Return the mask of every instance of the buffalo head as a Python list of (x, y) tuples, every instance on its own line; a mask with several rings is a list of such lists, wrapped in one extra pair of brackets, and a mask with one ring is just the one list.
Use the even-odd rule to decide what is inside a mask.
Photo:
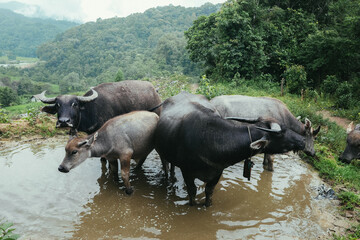
[(320, 130), (320, 126), (316, 129), (315, 130), (312, 128), (312, 124), (310, 120), (306, 118), (305, 119), (304, 129), (305, 135), (305, 144), (304, 153), (310, 156), (315, 156), (314, 141), (316, 137)]
[(69, 127), (75, 129), (77, 128), (80, 122), (81, 118), (80, 109), (85, 103), (90, 102), (94, 100), (98, 97), (98, 93), (93, 89), (91, 89), (92, 93), (90, 96), (61, 95), (51, 98), (47, 98), (45, 95), (46, 90), (40, 94), (33, 96), (35, 97), (44, 103), (51, 104), (42, 108), (42, 111), (52, 114), (57, 114), (58, 120), (55, 127)]
[(339, 160), (346, 163), (350, 163), (353, 159), (360, 159), (360, 124), (357, 124), (354, 129), (353, 121), (348, 125), (347, 130), (347, 142), (346, 147), (343, 153), (339, 156)]
[(72, 169), (76, 167), (86, 160), (87, 158), (91, 157), (91, 148), (92, 146), (95, 142), (98, 135), (97, 131), (96, 133), (89, 138), (71, 137), (68, 142), (65, 148), (66, 154), (61, 164), (59, 165), (58, 170), (61, 172), (67, 173), (68, 172)]
[(260, 130), (264, 131), (268, 134), (266, 134), (259, 140), (252, 143), (250, 147), (253, 149), (263, 149), (262, 152), (270, 154), (281, 153), (285, 153), (289, 151), (296, 151), (303, 150), (306, 144), (305, 141), (306, 141), (305, 137), (279, 124), (276, 120), (272, 118), (268, 118), (264, 119), (260, 117), (261, 118), (248, 118), (230, 117), (226, 118), (226, 119), (255, 124), (255, 127)]

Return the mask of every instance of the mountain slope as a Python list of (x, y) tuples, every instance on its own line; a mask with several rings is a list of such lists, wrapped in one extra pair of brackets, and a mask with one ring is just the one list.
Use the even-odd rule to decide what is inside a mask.
[(66, 21), (59, 21), (48, 19), (29, 18), (6, 9), (0, 9), (0, 56), (6, 55), (11, 56), (36, 57), (36, 48), (43, 43), (54, 39), (56, 35), (79, 24)]
[(51, 72), (63, 77), (73, 72), (79, 74), (80, 78), (98, 78), (97, 82), (101, 82), (103, 77), (109, 73), (113, 74), (120, 67), (123, 71), (126, 78), (142, 78), (148, 76), (158, 76), (165, 72), (191, 72), (195, 68), (188, 58), (185, 48), (186, 43), (183, 34), (200, 15), (208, 15), (218, 10), (221, 5), (214, 5), (209, 3), (197, 8), (187, 8), (179, 6), (171, 6), (153, 8), (141, 13), (133, 14), (125, 18), (114, 18), (90, 22), (71, 29), (57, 36), (54, 41), (46, 43), (39, 48), (38, 55), (41, 59), (47, 61), (46, 68)]

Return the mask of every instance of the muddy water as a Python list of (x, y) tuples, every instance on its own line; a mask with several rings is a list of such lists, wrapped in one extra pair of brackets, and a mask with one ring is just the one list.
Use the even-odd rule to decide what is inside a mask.
[[(176, 169), (176, 181), (171, 185), (162, 178), (161, 165), (157, 154), (153, 152), (144, 163), (142, 170), (131, 172), (131, 183), (135, 190), (132, 196), (125, 195), (122, 182), (115, 182), (112, 176), (97, 158), (89, 159), (77, 168), (66, 174), (58, 172), (57, 168), (65, 154), (64, 147), (66, 140), (48, 141), (41, 143), (26, 143), (0, 151), (0, 219), (5, 219), (14, 223), (17, 231), (24, 239), (196, 239), (313, 239), (326, 233), (314, 209), (314, 200), (310, 189), (315, 176), (296, 156), (279, 155), (275, 161), (273, 173), (264, 171), (262, 167), (262, 154), (252, 159), (255, 163), (250, 181), (242, 177), (243, 166), (241, 163), (227, 168), (215, 189), (212, 207), (206, 208), (201, 205), (191, 207), (187, 205), (187, 195), (180, 171)], [(197, 201), (204, 202), (204, 187), (199, 180)]]

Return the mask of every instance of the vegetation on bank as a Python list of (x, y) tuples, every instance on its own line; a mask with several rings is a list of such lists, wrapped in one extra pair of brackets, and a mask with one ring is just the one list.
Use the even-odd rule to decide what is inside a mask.
[(17, 234), (14, 233), (15, 229), (11, 227), (14, 225), (11, 223), (4, 222), (0, 222), (0, 240), (15, 240), (19, 238), (20, 236), (21, 235)]

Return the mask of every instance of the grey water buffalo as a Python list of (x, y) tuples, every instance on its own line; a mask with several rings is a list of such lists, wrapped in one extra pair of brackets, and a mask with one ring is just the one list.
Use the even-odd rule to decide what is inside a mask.
[(350, 163), (354, 159), (360, 159), (360, 124), (357, 124), (354, 128), (353, 122), (352, 122), (348, 125), (347, 130), (347, 140), (346, 147), (343, 153), (339, 156), (339, 160), (346, 163)]
[(121, 176), (125, 185), (127, 194), (131, 194), (133, 191), (129, 181), (130, 160), (134, 159), (138, 162), (137, 166), (141, 166), (150, 152), (154, 149), (154, 132), (159, 118), (156, 113), (145, 111), (137, 111), (118, 116), (107, 121), (99, 130), (85, 138), (75, 137), (69, 140), (65, 148), (66, 154), (63, 161), (58, 168), (59, 171), (66, 173), (80, 164), (88, 158), (93, 157), (104, 157), (109, 161), (110, 169), (117, 178), (118, 174), (118, 159), (120, 160), (121, 168)]
[(206, 199), (205, 205), (210, 207), (212, 200), (212, 195), (215, 187), (224, 169), (229, 166), (248, 158), (260, 152), (273, 153), (282, 153), (290, 149), (303, 149), (305, 145), (305, 141), (304, 137), (271, 121), (262, 121), (261, 124), (268, 126), (267, 128), (259, 127), (254, 125), (244, 126), (240, 126), (233, 121), (223, 119), (215, 108), (204, 96), (191, 94), (186, 92), (183, 92), (175, 96), (171, 97), (164, 101), (161, 115), (155, 133), (155, 148), (163, 162), (169, 162), (180, 168), (186, 185), (189, 198), (189, 204), (194, 205), (197, 190), (193, 180), (197, 178), (206, 183), (205, 189)]
[[(34, 96), (42, 101), (43, 103), (50, 104), (42, 108), (42, 111), (52, 114), (57, 114), (58, 119), (56, 127), (67, 127), (71, 128), (71, 132), (82, 131), (89, 134), (94, 132), (100, 128), (105, 122), (113, 117), (136, 110), (149, 110), (161, 103), (160, 97), (150, 82), (133, 80), (128, 80), (119, 82), (101, 84), (93, 88), (83, 96), (67, 95), (62, 95), (51, 98), (45, 97), (45, 91), (40, 94)], [(154, 111), (159, 115), (160, 107)]]
[[(310, 120), (306, 118), (304, 124), (300, 121), (292, 114), (284, 103), (277, 99), (266, 97), (255, 97), (240, 95), (225, 95), (213, 98), (211, 102), (216, 108), (218, 110), (222, 117), (226, 117), (230, 116), (234, 117), (253, 118), (263, 117), (264, 118), (274, 118), (282, 125), (305, 137), (306, 141), (304, 152), (308, 155), (315, 156), (314, 141), (320, 130), (320, 126), (314, 130)], [(269, 154), (264, 154), (264, 168), (270, 171), (273, 171), (273, 157)]]

